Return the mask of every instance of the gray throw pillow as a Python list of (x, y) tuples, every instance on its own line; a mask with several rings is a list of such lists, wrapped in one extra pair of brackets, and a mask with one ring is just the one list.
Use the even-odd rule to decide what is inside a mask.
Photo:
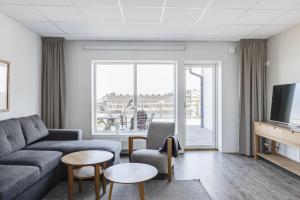
[(0, 121), (0, 157), (6, 155), (23, 148), (25, 147), (25, 141), (20, 124), (18, 120), (14, 119), (8, 119), (10, 120), (6, 120)]
[(26, 143), (29, 144), (41, 139), (41, 138), (45, 137), (49, 134), (48, 130), (43, 122), (40, 118), (40, 117), (36, 115), (33, 115), (31, 116), (19, 118), (20, 124), (25, 137)]

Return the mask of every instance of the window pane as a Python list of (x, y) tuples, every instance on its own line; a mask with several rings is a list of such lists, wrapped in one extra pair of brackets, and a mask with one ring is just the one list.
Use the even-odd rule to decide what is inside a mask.
[(111, 132), (115, 133), (122, 132), (129, 132), (130, 128), (130, 120), (134, 114), (134, 104), (133, 100), (134, 90), (134, 66), (129, 64), (98, 64), (96, 68), (96, 110), (96, 124), (97, 132)]
[(174, 121), (174, 87), (175, 83), (174, 78), (174, 64), (138, 64), (137, 67), (137, 132), (147, 132), (149, 126), (152, 121)]

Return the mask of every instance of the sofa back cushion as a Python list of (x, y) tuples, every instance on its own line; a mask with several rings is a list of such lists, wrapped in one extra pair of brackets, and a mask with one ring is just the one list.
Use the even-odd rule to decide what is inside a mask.
[(20, 149), (24, 148), (26, 144), (25, 145), (25, 140), (22, 131), (19, 121), (16, 119), (10, 119), (8, 120), (0, 121), (0, 157), (4, 156)]
[(19, 119), (21, 126), (26, 142), (26, 144), (29, 144), (41, 139), (41, 138), (45, 137), (49, 134), (48, 130), (43, 122), (40, 118), (40, 117), (36, 115), (31, 115), (33, 116), (29, 116), (20, 118)]

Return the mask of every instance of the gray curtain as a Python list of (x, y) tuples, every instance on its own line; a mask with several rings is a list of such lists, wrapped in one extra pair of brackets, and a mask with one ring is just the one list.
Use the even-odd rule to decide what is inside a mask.
[(66, 121), (66, 85), (65, 62), (65, 42), (64, 38), (42, 38), (42, 119), (45, 123), (48, 128), (64, 128)]
[(251, 156), (254, 154), (254, 145), (253, 122), (256, 120), (263, 121), (261, 120), (266, 120), (266, 76), (266, 72), (267, 50), (266, 40), (241, 40), (240, 45), (240, 112), (239, 135), (239, 148), (240, 154)]

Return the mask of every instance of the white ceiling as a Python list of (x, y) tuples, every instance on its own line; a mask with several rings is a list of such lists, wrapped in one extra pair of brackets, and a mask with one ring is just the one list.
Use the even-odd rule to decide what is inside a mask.
[(60, 36), (72, 39), (91, 39), (114, 40), (181, 40), (185, 41), (194, 40), (224, 40), (235, 41), (244, 38), (267, 38), (282, 31), (295, 24), (300, 23), (300, 0), (0, 0), (0, 11), (43, 36)]

